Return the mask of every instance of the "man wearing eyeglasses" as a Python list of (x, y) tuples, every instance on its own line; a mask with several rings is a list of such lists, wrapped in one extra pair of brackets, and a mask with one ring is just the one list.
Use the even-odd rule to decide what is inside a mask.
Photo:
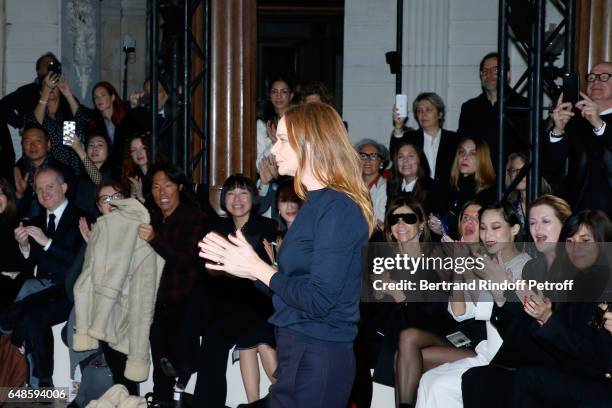
[[(543, 149), (545, 167), (560, 193), (572, 206), (576, 212), (586, 208), (603, 210), (612, 216), (612, 79), (612, 62), (603, 62), (594, 66), (586, 76), (586, 93), (580, 93), (582, 99), (574, 104), (564, 101), (562, 94), (550, 116), (553, 124)], [(569, 160), (567, 175), (563, 172), (566, 160)]]
[[(459, 136), (479, 137), (486, 141), (490, 148), (492, 161), (495, 169), (497, 169), (499, 147), (498, 138), (499, 129), (497, 112), (498, 108), (497, 88), (498, 64), (499, 58), (498, 53), (494, 52), (484, 56), (479, 65), (479, 70), (482, 92), (479, 96), (467, 101), (462, 105), (457, 132)], [(530, 146), (528, 138), (528, 117), (525, 111), (507, 111), (504, 115), (504, 162), (511, 153), (527, 153)], [(505, 92), (506, 106), (523, 107), (528, 105), (528, 100), (512, 90), (509, 85), (510, 77), (510, 65), (508, 60), (506, 67), (506, 87)]]

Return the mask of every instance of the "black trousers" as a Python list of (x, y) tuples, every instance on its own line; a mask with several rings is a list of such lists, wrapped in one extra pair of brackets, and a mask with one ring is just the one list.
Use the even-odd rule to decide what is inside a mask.
[(39, 379), (48, 382), (52, 378), (54, 366), (54, 340), (52, 330), (52, 326), (66, 321), (72, 306), (61, 290), (49, 290), (44, 293), (35, 294), (36, 298), (22, 311), (21, 320), (17, 325), (12, 335), (13, 343), (19, 343), (24, 340), (26, 353), (31, 356), (33, 366), (31, 370), (32, 374)]
[(174, 365), (176, 361), (183, 359), (177, 355), (179, 351), (176, 343), (177, 339), (177, 334), (180, 330), (184, 316), (184, 305), (168, 304), (157, 304), (153, 321), (150, 330), (150, 342), (153, 366), (153, 393), (156, 400), (168, 401), (172, 400), (173, 390), (176, 380), (174, 377), (167, 376), (163, 371), (160, 362), (162, 358), (166, 358)]
[(236, 343), (239, 336), (239, 325), (235, 324), (235, 320), (229, 315), (222, 319), (214, 320), (208, 324), (205, 332), (200, 350), (198, 369), (198, 375), (195, 388), (194, 401), (194, 406), (205, 408), (221, 408), (225, 407), (227, 392), (226, 370), (229, 351)]
[(105, 359), (113, 376), (113, 382), (116, 384), (121, 384), (125, 386), (130, 394), (138, 396), (139, 394), (139, 383), (126, 379), (124, 374), (127, 358), (125, 354), (111, 348), (107, 342), (101, 341), (100, 346), (104, 354)]

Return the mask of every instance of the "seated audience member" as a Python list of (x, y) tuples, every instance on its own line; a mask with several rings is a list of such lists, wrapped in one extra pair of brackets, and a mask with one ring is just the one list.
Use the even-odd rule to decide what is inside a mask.
[(140, 135), (135, 135), (128, 139), (124, 153), (121, 175), (121, 182), (130, 188), (130, 197), (135, 198), (145, 205), (148, 208), (152, 207), (151, 202), (149, 179), (147, 177), (148, 171), (152, 164), (150, 150), (150, 139), (148, 135), (144, 134)]
[[(483, 56), (479, 66), (479, 71), (482, 93), (478, 96), (469, 100), (462, 104), (457, 133), (459, 137), (480, 137), (490, 146), (492, 162), (497, 171), (499, 147), (498, 143), (499, 139), (497, 80), (499, 61), (499, 53), (493, 52)], [(509, 154), (515, 152), (527, 153), (530, 147), (528, 136), (528, 117), (526, 111), (517, 111), (507, 110), (504, 114), (504, 155), (502, 163), (504, 163)], [(525, 107), (529, 105), (527, 99), (514, 92), (509, 85), (510, 81), (510, 63), (507, 59), (506, 66), (506, 77), (504, 81), (506, 106), (519, 107)]]
[[(475, 350), (476, 355), (450, 362), (438, 361), (438, 367), (429, 370), (421, 377), (415, 407), (438, 407), (449, 408), (462, 406), (461, 393), (461, 375), (471, 367), (486, 365), (492, 360), (502, 344), (502, 339), (492, 323), (491, 316), (493, 301), (499, 299), (500, 294), (494, 291), (481, 291), (476, 294), (455, 291), (447, 309), (458, 322), (473, 318), (486, 322), (486, 339), (477, 344)], [(506, 203), (495, 203), (484, 206), (479, 212), (480, 224), (480, 240), (485, 246), (488, 256), (485, 260), (484, 274), (476, 275), (476, 279), (485, 279), (506, 280), (511, 276), (513, 280), (521, 278), (524, 265), (530, 260), (529, 255), (519, 252), (514, 245), (514, 239), (520, 228), (517, 217), (512, 207)], [(480, 296), (473, 300), (472, 296)]]
[(363, 179), (370, 192), (370, 196), (372, 200), (375, 215), (378, 227), (382, 230), (384, 226), (384, 219), (387, 200), (387, 181), (382, 174), (389, 161), (389, 154), (387, 149), (381, 144), (371, 139), (363, 139), (355, 144), (355, 147), (361, 160)]
[(283, 77), (278, 77), (271, 81), (267, 91), (268, 99), (265, 106), (262, 118), (257, 119), (257, 150), (256, 163), (258, 166), (263, 157), (270, 155), (271, 147), (276, 141), (276, 127), (278, 122), (286, 110), (290, 107), (294, 94), (294, 84), (289, 78)]
[(291, 177), (283, 179), (279, 184), (276, 197), (277, 201), (276, 205), (279, 217), (279, 228), (280, 230), (279, 235), (284, 237), (287, 231), (291, 226), (297, 216), (303, 202), (296, 194), (294, 188), (294, 179)]
[[(184, 143), (181, 120), (177, 120), (172, 116), (177, 114), (172, 111), (172, 105), (168, 102), (170, 99), (169, 89), (162, 79), (159, 77), (157, 89), (157, 112), (156, 116), (157, 132), (156, 142), (157, 142), (157, 156), (153, 161), (167, 161), (175, 163), (181, 163), (183, 159), (182, 154), (182, 147)], [(152, 99), (151, 86), (151, 82), (148, 77), (143, 84), (143, 92), (135, 92), (130, 95), (129, 102), (131, 109), (125, 119), (125, 127), (129, 134), (140, 133), (150, 133), (151, 129), (151, 103)], [(172, 135), (174, 123), (179, 126), (178, 133), (179, 137), (173, 142)]]
[[(14, 238), (14, 230), (18, 224), (18, 219), (17, 206), (14, 187), (5, 179), (0, 178), (0, 246), (2, 249), (2, 256), (0, 256), (0, 272), (21, 272), (21, 266), (18, 261), (19, 255), (18, 246)], [(12, 276), (0, 275), (0, 315), (8, 305), (12, 303), (23, 280), (23, 274), (21, 273), (16, 277)]]
[(103, 181), (109, 181), (112, 177), (112, 171), (111, 166), (108, 160), (111, 154), (110, 149), (110, 140), (100, 132), (90, 134), (87, 138), (84, 149), (79, 139), (75, 137), (71, 138), (72, 142), (71, 146), (77, 154), (82, 162), (83, 167), (85, 171), (80, 174), (77, 181), (75, 199), (76, 206), (92, 219), (96, 218), (99, 209), (91, 199), (94, 195), (96, 188)]
[(109, 150), (112, 154), (109, 157), (112, 168), (115, 172), (120, 168), (123, 156), (123, 152), (130, 130), (130, 119), (127, 120), (127, 113), (124, 103), (115, 88), (108, 82), (103, 81), (97, 83), (92, 90), (92, 101), (95, 109), (88, 111), (89, 119), (88, 128), (88, 132), (94, 131), (102, 136), (106, 136), (110, 142)]
[(408, 141), (404, 141), (399, 144), (395, 155), (393, 158), (393, 178), (387, 182), (387, 193), (388, 201), (402, 195), (410, 196), (413, 200), (420, 203), (424, 208), (427, 214), (430, 206), (429, 195), (432, 190), (433, 182), (429, 175), (430, 169), (426, 158), (422, 150), (413, 142)]
[(310, 102), (320, 102), (328, 104), (333, 106), (333, 95), (324, 83), (319, 81), (310, 81), (304, 86), (302, 90), (302, 94), (303, 102), (307, 103)]
[(406, 118), (399, 118), (394, 110), (394, 117), (395, 129), (392, 133), (390, 144), (391, 155), (394, 157), (401, 144), (407, 141), (412, 143), (423, 151), (428, 163), (430, 177), (439, 184), (446, 186), (449, 181), (453, 160), (457, 147), (458, 138), (454, 132), (442, 129), (445, 119), (445, 105), (440, 96), (432, 92), (420, 93), (413, 102), (413, 114), (419, 126), (418, 130), (408, 130), (397, 126), (406, 120)]
[(80, 171), (80, 160), (71, 148), (63, 144), (63, 127), (65, 121), (75, 121), (76, 135), (83, 141), (87, 120), (87, 116), (84, 109), (72, 94), (67, 79), (50, 71), (41, 83), (40, 94), (40, 100), (33, 112), (26, 115), (25, 122), (26, 126), (34, 124), (42, 127), (49, 136), (51, 144), (51, 155), (64, 164), (71, 167), (74, 173), (78, 175)]
[(53, 167), (61, 170), (64, 180), (68, 187), (67, 195), (70, 197), (74, 196), (75, 177), (71, 167), (64, 164), (55, 158), (49, 155), (51, 144), (48, 136), (43, 128), (36, 126), (25, 127), (22, 133), (22, 147), (23, 155), (17, 162), (14, 171), (14, 179), (15, 183), (19, 217), (31, 219), (37, 217), (41, 211), (36, 192), (34, 188), (34, 176), (37, 171), (49, 167)]
[(53, 337), (51, 329), (53, 325), (66, 321), (71, 307), (65, 292), (66, 273), (83, 242), (78, 226), (79, 222), (79, 214), (74, 206), (65, 196), (67, 186), (60, 171), (51, 167), (37, 171), (34, 183), (39, 202), (44, 210), (31, 224), (25, 225), (21, 221), (14, 232), (26, 270), (34, 277), (25, 282), (12, 306), (13, 310), (12, 319), (8, 326), (14, 330), (12, 336), (15, 343), (24, 345), (27, 355), (32, 363), (30, 373), (30, 384), (34, 386), (52, 386), (53, 364)]
[[(600, 209), (612, 216), (612, 148), (610, 141), (612, 134), (612, 80), (612, 62), (603, 62), (594, 66), (586, 77), (587, 86), (586, 94), (582, 94), (582, 99), (573, 106), (571, 102), (564, 102), (562, 94), (551, 115), (554, 126), (543, 146), (543, 167), (547, 172), (556, 191), (571, 204), (575, 211), (586, 209)], [(568, 172), (564, 174), (566, 160), (569, 160)]]
[[(210, 406), (223, 406), (226, 398), (226, 371), (228, 351), (234, 344), (239, 352), (242, 377), (248, 401), (252, 402), (259, 399), (259, 372), (257, 358), (258, 353), (266, 374), (273, 383), (275, 381), (273, 374), (277, 367), (277, 361), (273, 328), (266, 320), (272, 315), (271, 299), (261, 292), (249, 280), (237, 280), (230, 277), (209, 271), (210, 276), (209, 283), (211, 318), (202, 348), (203, 357), (200, 363), (196, 388), (196, 399), (205, 397)], [(277, 235), (275, 222), (257, 214), (257, 192), (254, 182), (241, 174), (231, 175), (224, 183), (221, 191), (220, 208), (228, 214), (214, 229), (224, 236), (234, 234), (237, 230), (241, 230), (260, 258), (271, 263), (264, 247), (264, 240), (275, 242)]]
[[(527, 173), (516, 185), (512, 191), (505, 191), (506, 200), (514, 206), (516, 212), (519, 217), (521, 225), (521, 229), (516, 238), (516, 242), (523, 242), (528, 238), (526, 221), (527, 199), (526, 189), (527, 185)], [(506, 165), (505, 184), (507, 190), (515, 180), (528, 160), (526, 155), (522, 153), (511, 153), (508, 157)], [(550, 194), (551, 188), (543, 177), (541, 180), (541, 194)]]
[(202, 283), (200, 278), (204, 264), (198, 256), (198, 242), (211, 228), (207, 216), (195, 206), (189, 194), (186, 176), (177, 168), (171, 165), (156, 165), (151, 168), (152, 182), (151, 186), (152, 196), (156, 207), (151, 220), (151, 224), (140, 224), (139, 237), (148, 241), (155, 251), (166, 261), (161, 278), (150, 335), (153, 366), (154, 396), (155, 401), (169, 403), (172, 399), (175, 380), (164, 372), (163, 365), (168, 363), (179, 373), (192, 356), (182, 355), (177, 340), (180, 336), (187, 310), (187, 301), (197, 286)]
[(496, 177), (491, 160), (489, 148), (486, 143), (479, 139), (465, 137), (459, 142), (451, 169), (450, 186), (436, 185), (436, 190), (431, 192), (432, 212), (437, 212), (437, 215), (430, 215), (429, 225), (432, 231), (438, 235), (448, 234), (452, 237), (456, 237), (456, 217), (465, 202), (475, 200), (483, 204), (494, 202), (495, 194), (494, 182)]
[(0, 100), (0, 117), (15, 129), (21, 129), (25, 126), (24, 119), (26, 115), (34, 110), (41, 99), (40, 90), (40, 86), (49, 71), (48, 68), (49, 63), (59, 64), (59, 61), (53, 53), (47, 52), (38, 58), (35, 66), (37, 78), (32, 82), (20, 87)]

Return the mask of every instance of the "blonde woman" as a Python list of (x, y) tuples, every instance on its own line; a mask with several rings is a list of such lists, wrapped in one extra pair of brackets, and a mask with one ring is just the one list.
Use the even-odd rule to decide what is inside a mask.
[[(270, 320), (276, 327), (276, 338), (279, 363), (276, 382), (270, 389), (270, 407), (323, 408), (345, 408), (355, 375), (355, 361), (353, 346), (359, 317), (361, 250), (376, 224), (368, 190), (363, 181), (359, 157), (352, 147), (341, 118), (331, 106), (320, 103), (308, 103), (289, 108), (280, 120), (277, 131), (277, 140), (272, 149), (281, 175), (295, 176), (294, 183), (296, 192), (305, 202), (283, 242), (276, 269), (257, 256), (240, 231), (226, 239), (214, 233), (208, 234), (200, 244), (202, 257), (208, 259), (207, 268), (255, 281), (272, 292), (275, 311)], [(196, 386), (196, 401), (205, 397), (200, 389)]]

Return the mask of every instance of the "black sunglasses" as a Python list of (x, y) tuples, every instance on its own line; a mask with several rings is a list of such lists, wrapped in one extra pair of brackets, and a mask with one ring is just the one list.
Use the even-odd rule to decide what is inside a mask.
[(407, 224), (416, 224), (418, 221), (416, 214), (412, 213), (396, 213), (398, 214), (393, 214), (389, 215), (389, 225), (393, 226), (397, 224), (400, 220)]

